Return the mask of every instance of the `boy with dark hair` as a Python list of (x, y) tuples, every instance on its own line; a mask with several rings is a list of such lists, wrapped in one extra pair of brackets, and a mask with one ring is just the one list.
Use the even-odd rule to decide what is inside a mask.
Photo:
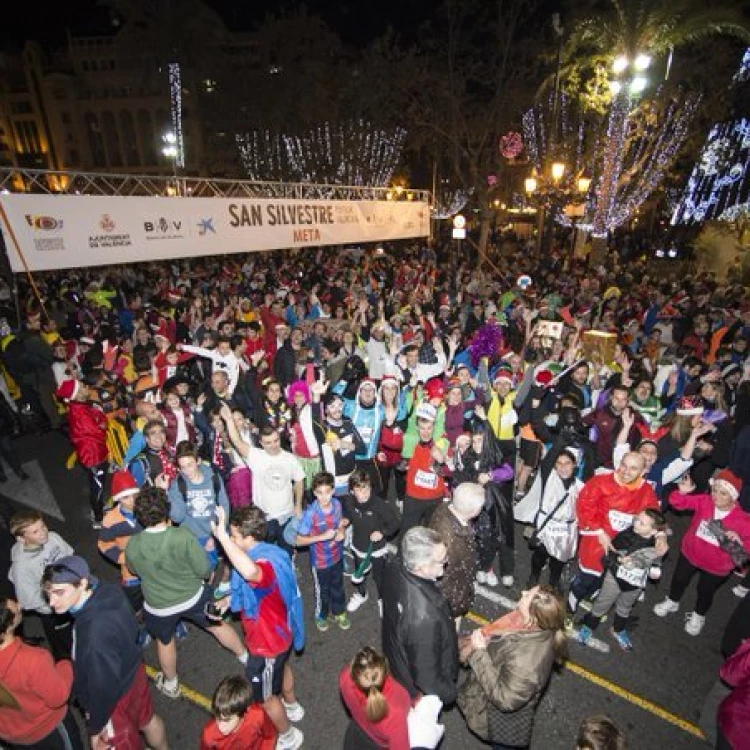
[(262, 704), (279, 733), (277, 749), (282, 750), (296, 750), (304, 741), (304, 734), (290, 723), (300, 721), (305, 713), (294, 692), (294, 678), (288, 660), (292, 646), (301, 651), (305, 641), (302, 600), (289, 554), (277, 546), (266, 542), (267, 524), (263, 511), (256, 507), (244, 507), (233, 511), (229, 524), (230, 532), (226, 528), (226, 518), (222, 508), (217, 508), (217, 518), (212, 524), (213, 532), (233, 566), (230, 607), (240, 614), (246, 644), (250, 655), (246, 665), (246, 673), (252, 689), (254, 702)]
[(397, 533), (400, 523), (400, 518), (392, 505), (388, 503), (379, 495), (373, 493), (370, 478), (366, 471), (357, 468), (349, 478), (350, 493), (343, 498), (343, 514), (352, 527), (351, 551), (354, 559), (355, 570), (351, 580), (356, 589), (347, 605), (347, 612), (354, 613), (368, 600), (366, 577), (371, 571), (374, 580), (378, 597), (378, 605), (382, 610), (381, 586), (387, 548), (387, 539)]
[(319, 631), (324, 632), (329, 628), (329, 621), (333, 620), (343, 630), (348, 630), (351, 625), (346, 611), (343, 581), (343, 543), (346, 527), (349, 523), (343, 516), (341, 503), (335, 496), (335, 477), (327, 472), (320, 472), (312, 479), (312, 490), (315, 500), (304, 512), (298, 526), (297, 546), (311, 546), (310, 558), (318, 608), (316, 615), (316, 625)]
[(142, 658), (142, 651), (137, 642), (138, 630), (133, 612), (119, 585), (100, 582), (91, 574), (87, 561), (78, 556), (67, 556), (59, 559), (44, 570), (43, 586), (53, 610), (59, 615), (71, 613), (75, 619), (74, 692), (85, 713), (92, 748), (132, 746), (139, 733), (143, 734), (149, 747), (155, 750), (168, 750), (168, 745), (164, 723), (155, 713)]
[(211, 571), (211, 566), (204, 550), (189, 529), (169, 525), (169, 502), (165, 491), (157, 487), (142, 488), (137, 498), (134, 509), (136, 517), (145, 530), (134, 536), (127, 545), (125, 559), (130, 570), (141, 579), (145, 603), (145, 625), (157, 644), (158, 659), (162, 669), (156, 679), (156, 686), (165, 696), (175, 699), (181, 695), (181, 690), (177, 674), (177, 651), (175, 641), (175, 629), (180, 620), (187, 619), (210, 633), (226, 648), (236, 655), (243, 665), (247, 662), (248, 654), (235, 630), (229, 624), (207, 617), (207, 607), (213, 603), (214, 593), (205, 583)]
[(278, 733), (272, 721), (262, 706), (258, 704), (252, 705), (253, 695), (252, 689), (246, 678), (241, 676), (231, 676), (223, 679), (217, 687), (213, 695), (211, 708), (213, 717), (204, 728), (201, 740), (200, 750), (275, 750)]
[(579, 728), (576, 743), (576, 750), (627, 750), (627, 744), (625, 735), (607, 715), (600, 715), (584, 719)]

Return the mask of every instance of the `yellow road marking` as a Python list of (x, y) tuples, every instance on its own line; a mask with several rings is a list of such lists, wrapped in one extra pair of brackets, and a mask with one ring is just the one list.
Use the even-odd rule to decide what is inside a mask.
[[(211, 699), (199, 692), (181, 683), (181, 692), (183, 697), (211, 714)], [(158, 670), (148, 665), (146, 667), (146, 671), (149, 677), (153, 680), (155, 680)]]
[[(705, 740), (705, 735), (699, 726), (679, 716), (651, 701), (633, 692), (628, 690), (600, 675), (575, 662), (569, 660), (565, 662), (565, 667), (575, 674), (610, 692), (667, 722), (698, 738)], [(471, 611), (466, 617), (480, 625), (487, 625), (490, 621), (486, 618)]]
[[(564, 663), (568, 670), (596, 685), (690, 734), (701, 739), (705, 739), (705, 735), (699, 726), (679, 716), (651, 701), (633, 692), (628, 690), (600, 675), (575, 662), (569, 660)], [(211, 700), (207, 696), (181, 683), (182, 696), (207, 712), (211, 713)], [(471, 612), (466, 617), (480, 625), (489, 624), (489, 620), (478, 614)], [(147, 674), (154, 681), (159, 670), (146, 665)]]

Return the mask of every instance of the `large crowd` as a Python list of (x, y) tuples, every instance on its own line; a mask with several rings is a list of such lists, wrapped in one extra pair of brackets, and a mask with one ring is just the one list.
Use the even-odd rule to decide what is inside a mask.
[[(81, 710), (91, 748), (166, 749), (169, 743), (164, 722), (155, 712), (142, 654), (154, 644), (159, 667), (154, 687), (171, 700), (181, 697), (176, 641), (187, 636), (186, 622), (209, 632), (243, 667), (217, 684), (200, 748), (288, 750), (302, 746), (304, 709), (297, 699), (289, 655), (304, 648), (306, 624), (320, 631), (357, 628), (357, 611), (373, 596), (382, 621), (382, 640), (358, 651), (340, 675), (341, 695), (351, 718), (342, 746), (351, 750), (434, 748), (442, 739), (441, 709), (457, 705), (471, 731), (494, 748), (529, 747), (535, 711), (556, 664), (565, 660), (570, 639), (585, 647), (639, 651), (631, 630), (633, 612), (662, 619), (685, 609), (685, 635), (698, 643), (718, 588), (729, 585), (738, 599), (721, 647), (727, 659), (707, 733), (719, 749), (748, 747), (750, 704), (750, 301), (741, 282), (653, 278), (645, 260), (612, 258), (595, 267), (555, 250), (536, 258), (522, 242), (507, 240), (482, 257), (468, 257), (437, 243), (374, 251), (304, 250), (45, 273), (20, 291), (20, 321), (0, 320), (0, 483), (8, 470), (27, 481), (14, 438), (21, 432), (63, 431), (72, 445), (69, 463), (88, 473), (90, 520), (102, 555), (120, 571), (120, 585), (97, 579), (90, 566), (36, 511), (20, 510), (9, 519), (8, 572), (0, 602), (0, 737), (8, 748), (84, 748), (72, 705)], [(478, 586), (522, 592), (516, 609), (482, 628), (466, 627)], [(627, 740), (609, 718), (598, 715), (584, 722), (571, 748), (624, 748)], [(643, 594), (669, 554), (676, 562), (662, 602), (646, 607)], [(22, 631), (22, 617), (34, 613), (43, 623), (45, 645), (31, 643)], [(315, 601), (302, 598), (296, 575), (304, 563), (311, 568)], [(692, 515), (681, 539), (669, 523), (675, 511)], [(528, 558), (529, 580), (517, 581), (516, 561)], [(608, 617), (608, 635), (596, 630)]]

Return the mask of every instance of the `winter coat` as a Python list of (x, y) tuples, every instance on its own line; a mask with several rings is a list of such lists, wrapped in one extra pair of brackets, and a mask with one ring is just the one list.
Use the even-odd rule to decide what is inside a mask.
[[(670, 497), (670, 503), (675, 510), (693, 510), (693, 517), (691, 524), (682, 541), (681, 551), (693, 565), (714, 575), (721, 576), (729, 575), (736, 565), (730, 554), (719, 546), (719, 542), (707, 526), (708, 522), (714, 519), (715, 505), (711, 495), (703, 494), (686, 494), (676, 491)], [(750, 552), (750, 515), (737, 504), (721, 522), (726, 529), (735, 531), (740, 536), (744, 549)]]
[(474, 580), (476, 576), (478, 563), (475, 536), (472, 524), (465, 525), (456, 517), (448, 503), (443, 503), (435, 509), (428, 526), (440, 534), (443, 543), (447, 549), (447, 562), (443, 576), (438, 582), (438, 586), (445, 596), (453, 617), (464, 616), (469, 610), (474, 600)]
[(555, 659), (553, 632), (548, 630), (530, 630), (509, 633), (489, 642), (487, 649), (477, 649), (470, 655), (468, 663), (471, 671), (459, 690), (457, 703), (470, 729), (485, 741), (523, 747), (530, 745), (536, 707), (549, 680)]
[(109, 453), (107, 442), (107, 417), (101, 410), (87, 403), (70, 401), (68, 414), (70, 429), (70, 439), (76, 451), (79, 463), (84, 467), (89, 468), (102, 463), (108, 459)]
[(413, 699), (420, 695), (436, 694), (446, 706), (455, 702), (458, 673), (458, 647), (456, 630), (447, 601), (435, 582), (420, 577), (406, 570), (401, 560), (397, 559), (386, 564), (382, 588), (383, 611), (382, 626), (382, 646), (394, 678), (405, 687)]
[(744, 747), (750, 734), (750, 641), (745, 641), (733, 655), (729, 657), (721, 669), (720, 674), (722, 680), (734, 689), (721, 703), (718, 710), (718, 724), (724, 736), (732, 747)]

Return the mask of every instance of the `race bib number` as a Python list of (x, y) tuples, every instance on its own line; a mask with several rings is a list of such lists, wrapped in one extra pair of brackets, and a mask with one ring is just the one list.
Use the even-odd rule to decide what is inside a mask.
[(558, 521), (549, 521), (545, 527), (544, 531), (554, 538), (565, 538), (569, 535), (570, 527), (567, 523)]
[(638, 567), (628, 568), (624, 566), (619, 566), (616, 573), (616, 577), (626, 583), (639, 588), (645, 587), (648, 575), (648, 570)]
[(609, 522), (613, 530), (617, 533), (621, 532), (631, 527), (633, 523), (633, 515), (614, 510), (610, 510), (608, 513)]
[(372, 439), (375, 430), (371, 427), (363, 427), (359, 429), (359, 433), (361, 437), (365, 444), (369, 445)]
[(420, 488), (433, 490), (437, 488), (438, 480), (437, 474), (419, 469), (416, 473), (414, 481), (415, 485)]
[(699, 525), (695, 535), (707, 543), (717, 547), (719, 546), (719, 541), (709, 526), (707, 521), (703, 520)]

